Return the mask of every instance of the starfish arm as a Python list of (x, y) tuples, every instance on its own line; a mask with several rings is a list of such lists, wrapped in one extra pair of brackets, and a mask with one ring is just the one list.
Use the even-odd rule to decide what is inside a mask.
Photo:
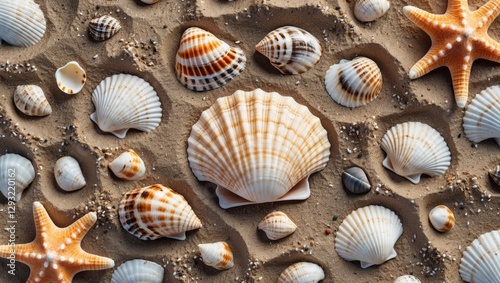
[(427, 33), (432, 39), (434, 35), (435, 36), (439, 36), (439, 34), (436, 34), (436, 29), (433, 24), (442, 23), (448, 21), (444, 15), (439, 15), (430, 13), (416, 7), (412, 6), (403, 6), (403, 12), (407, 18)]
[(29, 256), (33, 254), (38, 254), (40, 251), (38, 244), (32, 243), (27, 244), (7, 245), (0, 245), (0, 257), (9, 259), (13, 258), (17, 261), (27, 264), (31, 260)]
[(490, 1), (481, 7), (477, 10), (473, 12), (475, 16), (479, 19), (482, 19), (484, 26), (488, 27), (495, 19), (500, 13), (500, 0), (490, 0)]
[(467, 103), (468, 95), (468, 88), (469, 80), (472, 64), (463, 64), (465, 65), (455, 64), (448, 67), (451, 73), (453, 87), (455, 99), (457, 106), (463, 109)]
[(483, 39), (483, 40), (478, 41), (478, 42), (474, 47), (475, 51), (476, 50), (475, 54), (475, 58), (478, 59), (480, 58), (500, 63), (500, 43), (497, 42), (487, 35), (485, 35)]
[(458, 0), (452, 1), (454, 0), (448, 0), (448, 2), (446, 14), (450, 14), (459, 13), (463, 12), (463, 7), (468, 7), (468, 1), (466, 0)]
[(435, 47), (431, 47), (431, 48), (424, 57), (419, 60), (418, 62), (413, 65), (409, 72), (410, 79), (416, 79), (422, 76), (439, 67), (443, 66), (442, 62), (439, 59), (439, 53), (440, 49)]
[(44, 231), (57, 227), (53, 222), (47, 212), (43, 205), (40, 202), (36, 201), (33, 204), (33, 212), (34, 216), (35, 226), (37, 233), (37, 238), (41, 232)]
[(66, 236), (76, 239), (82, 239), (95, 223), (97, 221), (97, 217), (95, 212), (90, 212), (85, 215), (69, 226), (63, 229), (66, 231), (71, 234)]

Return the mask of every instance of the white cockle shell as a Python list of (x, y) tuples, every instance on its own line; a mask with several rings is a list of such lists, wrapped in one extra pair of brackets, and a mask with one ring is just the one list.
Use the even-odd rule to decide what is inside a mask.
[(85, 177), (84, 179), (83, 173), (77, 160), (70, 156), (65, 156), (57, 160), (54, 169), (54, 173), (56, 181), (60, 188), (66, 191), (74, 191), (83, 188), (86, 184)]
[(293, 264), (285, 269), (280, 275), (276, 283), (315, 283), (320, 281), (325, 278), (324, 270), (318, 265), (314, 263), (308, 262), (298, 262)]
[(284, 212), (280, 211), (274, 211), (265, 216), (258, 225), (258, 229), (260, 229), (264, 231), (269, 239), (274, 240), (282, 239), (283, 238), (294, 233), (297, 228), (297, 226)]
[(335, 249), (338, 255), (344, 259), (350, 261), (360, 261), (362, 269), (375, 265), (379, 265), (390, 259), (395, 258), (397, 254), (394, 248), (396, 242), (403, 232), (403, 227), (399, 218), (393, 211), (382, 206), (376, 205), (370, 205), (358, 209), (352, 212), (347, 216), (339, 227), (335, 240)]
[(52, 113), (51, 107), (44, 94), (42, 89), (38, 86), (34, 85), (21, 85), (17, 86), (13, 96), (15, 105), (20, 111), (29, 116), (46, 116)]
[(419, 279), (412, 275), (404, 275), (399, 277), (393, 282), (396, 283), (421, 283), (421, 281)]
[(131, 149), (129, 149), (121, 154), (108, 165), (112, 172), (119, 178), (125, 180), (137, 180), (143, 177), (146, 171), (145, 165), (143, 161), (137, 153)]
[(487, 88), (479, 93), (475, 97), (467, 107), (463, 120), (463, 125), (464, 131), (468, 139), (475, 143), (478, 143), (489, 138), (493, 138), (500, 147), (500, 85), (496, 85)]
[(164, 275), (164, 268), (160, 265), (154, 262), (142, 259), (132, 259), (134, 260), (129, 260), (123, 263), (113, 272), (110, 283), (162, 283)]
[(8, 153), (0, 156), (0, 190), (2, 193), (9, 201), (13, 200), (17, 202), (20, 200), (23, 192), (31, 183), (35, 177), (35, 171), (31, 161), (28, 159), (18, 154)]
[(32, 0), (0, 0), (0, 43), (3, 40), (12, 45), (24, 47), (32, 46), (41, 40), (45, 33), (46, 29), (46, 21), (43, 12), (40, 8), (40, 6)]
[(89, 32), (93, 39), (97, 41), (102, 41), (106, 40), (110, 38), (118, 32), (121, 28), (121, 24), (117, 19), (109, 15), (105, 15), (91, 20), (89, 24)]
[(387, 0), (356, 0), (354, 7), (354, 15), (356, 19), (362, 22), (369, 22), (374, 21), (382, 16), (387, 12), (390, 7), (390, 2)]
[(430, 211), (428, 216), (430, 221), (432, 225), (437, 231), (442, 232), (446, 232), (450, 230), (454, 227), (455, 223), (455, 218), (453, 212), (447, 206), (443, 205), (439, 205), (435, 207)]
[(133, 75), (125, 74), (117, 74), (104, 79), (96, 88), (92, 94), (92, 100), (95, 106), (96, 111), (90, 115), (91, 120), (95, 122), (103, 132), (110, 132), (119, 138), (124, 138), (130, 128), (132, 128), (147, 132), (154, 130), (159, 125), (162, 115), (161, 103), (156, 92), (150, 84), (141, 78)]
[(308, 198), (310, 194), (308, 179), (311, 174), (324, 168), (329, 160), (330, 148), (326, 130), (322, 126), (320, 120), (310, 112), (308, 108), (297, 103), (293, 98), (282, 96), (275, 92), (269, 93), (259, 89), (249, 92), (237, 91), (232, 95), (220, 98), (208, 109), (203, 112), (199, 120), (193, 126), (188, 142), (188, 160), (194, 175), (201, 181), (209, 181), (218, 185), (216, 190), (220, 206), (224, 208), (250, 204), (288, 200), (302, 200)]
[(229, 245), (225, 242), (217, 242), (215, 243), (199, 244), (198, 247), (202, 258), (204, 263), (209, 266), (213, 267), (219, 270), (226, 270), (232, 268), (234, 265), (233, 253)]
[(481, 235), (471, 243), (464, 252), (460, 264), (459, 272), (462, 279), (467, 282), (480, 283), (500, 282), (500, 230), (495, 230)]
[(84, 69), (75, 61), (70, 61), (65, 65), (57, 69), (55, 75), (56, 81), (58, 86), (60, 90), (68, 94), (75, 94), (81, 91), (86, 81), (86, 73)]
[(422, 174), (433, 176), (443, 175), (450, 165), (451, 159), (451, 153), (444, 139), (438, 131), (426, 124), (418, 122), (405, 122), (394, 126), (388, 130), (382, 139), (381, 144), (382, 149), (386, 152), (387, 156), (384, 160), (383, 165), (388, 169), (416, 184), (420, 182), (420, 178)]

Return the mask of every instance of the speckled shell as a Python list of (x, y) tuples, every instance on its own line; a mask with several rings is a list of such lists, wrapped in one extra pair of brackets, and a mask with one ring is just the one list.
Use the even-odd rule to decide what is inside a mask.
[(16, 106), (20, 111), (29, 116), (46, 116), (52, 113), (52, 109), (44, 94), (42, 89), (38, 86), (34, 85), (21, 85), (16, 88), (13, 96), (14, 102)]
[(255, 49), (268, 58), (274, 67), (284, 74), (300, 74), (305, 72), (312, 68), (319, 60), (322, 54), (322, 48), (317, 38), (308, 32), (300, 28), (291, 26), (284, 26), (274, 30), (269, 33), (256, 45)]
[(166, 237), (179, 240), (183, 240), (187, 237), (184, 232), (200, 228), (202, 224), (184, 197), (170, 188), (160, 184), (150, 186), (133, 190), (125, 194), (119, 205), (119, 218), (123, 228), (136, 237), (143, 240), (153, 240), (162, 237)]
[(397, 254), (394, 248), (396, 242), (403, 232), (403, 227), (399, 218), (393, 211), (382, 206), (374, 205), (370, 205), (358, 209), (352, 212), (347, 216), (339, 227), (335, 240), (335, 249), (338, 255), (344, 259), (350, 261), (360, 261), (362, 269), (375, 265), (379, 265), (390, 259), (395, 258)]
[(367, 176), (363, 169), (359, 167), (350, 167), (343, 172), (342, 177), (343, 183), (346, 189), (350, 192), (356, 194), (361, 194), (370, 191), (371, 187), (370, 181), (369, 181)]
[(326, 73), (325, 78), (325, 87), (330, 97), (339, 104), (346, 107), (357, 107), (365, 105), (377, 98), (381, 90), (383, 81), (381, 72), (377, 64), (371, 59), (364, 57), (357, 57), (352, 60), (347, 60), (343, 59), (337, 64), (333, 64)]
[(162, 283), (164, 275), (164, 268), (158, 264), (154, 262), (142, 259), (136, 259), (127, 261), (122, 264), (113, 272), (110, 283)]
[(197, 27), (191, 27), (184, 32), (181, 39), (180, 44), (176, 57), (175, 67), (178, 80), (187, 88), (194, 91), (205, 91), (215, 89), (220, 87), (232, 80), (244, 70), (246, 62), (246, 58), (242, 50), (236, 47), (232, 47), (209, 32)]
[(263, 230), (268, 238), (272, 240), (276, 240), (281, 239), (294, 233), (297, 228), (297, 226), (284, 212), (280, 211), (277, 211), (267, 214), (258, 225), (258, 229)]
[(436, 176), (443, 175), (450, 165), (451, 157), (450, 151), (444, 139), (439, 132), (426, 124), (418, 122), (406, 122), (397, 125), (389, 129), (382, 139), (381, 144), (382, 149), (386, 152), (387, 156), (383, 161), (383, 165), (388, 169), (416, 184), (420, 182), (420, 178), (422, 174), (426, 174), (430, 176)]
[(489, 174), (492, 179), (496, 184), (500, 186), (500, 165), (496, 165), (493, 169), (489, 171)]
[(54, 168), (54, 172), (56, 181), (60, 188), (66, 191), (74, 191), (83, 188), (86, 184), (86, 182), (79, 164), (77, 160), (70, 156), (66, 156), (57, 160)]
[(154, 130), (158, 126), (161, 121), (162, 113), (161, 103), (156, 92), (150, 84), (141, 78), (133, 75), (125, 74), (116, 74), (103, 80), (97, 87), (92, 94), (92, 100), (97, 110), (90, 115), (91, 120), (95, 122), (103, 132), (110, 132), (119, 138), (125, 138), (128, 130), (132, 128), (147, 132)]
[(145, 165), (143, 161), (137, 153), (131, 149), (130, 149), (125, 152), (121, 154), (108, 165), (112, 172), (119, 178), (125, 180), (137, 180), (143, 177), (146, 171)]
[(369, 22), (374, 21), (382, 16), (387, 12), (390, 7), (390, 2), (387, 0), (356, 0), (354, 7), (354, 15), (356, 19), (362, 22)]
[(213, 267), (219, 270), (226, 270), (231, 268), (234, 266), (234, 262), (232, 250), (226, 242), (217, 242), (215, 243), (199, 244), (198, 247), (202, 258), (204, 263), (209, 266)]
[(290, 266), (283, 271), (278, 278), (277, 283), (315, 283), (320, 281), (324, 279), (325, 275), (323, 269), (318, 265), (314, 263), (308, 262), (299, 262)]
[(467, 138), (473, 142), (478, 143), (489, 138), (493, 138), (500, 147), (500, 85), (496, 85), (487, 88), (479, 93), (475, 97), (467, 107), (463, 120), (463, 127)]
[(203, 112), (197, 123), (193, 126), (188, 142), (188, 160), (194, 175), (201, 181), (209, 181), (218, 184), (216, 191), (220, 206), (224, 208), (250, 204), (288, 200), (302, 200), (308, 198), (310, 194), (308, 178), (312, 173), (323, 169), (328, 162), (330, 145), (326, 131), (322, 126), (320, 120), (309, 111), (307, 107), (299, 104), (292, 98), (283, 96), (275, 92), (269, 93), (259, 89), (249, 92), (237, 91), (232, 95), (220, 98), (208, 109)]
[(106, 40), (110, 38), (118, 32), (121, 28), (121, 24), (117, 19), (109, 15), (105, 15), (98, 18), (92, 19), (89, 24), (89, 30), (90, 34), (94, 40), (98, 41), (102, 41)]
[(481, 235), (476, 239), (472, 243), (464, 252), (460, 264), (459, 272), (462, 279), (467, 282), (481, 283), (500, 282), (500, 230), (495, 230)]
[(56, 81), (58, 86), (60, 90), (68, 94), (75, 94), (81, 91), (86, 81), (86, 73), (84, 69), (75, 61), (70, 61), (65, 65), (57, 69), (55, 75)]
[[(8, 153), (0, 156), (0, 190), (5, 197), (9, 200), (20, 201), (23, 192), (31, 183), (35, 177), (35, 170), (30, 160), (18, 154)], [(11, 190), (15, 186), (15, 191)]]
[(46, 21), (43, 13), (39, 5), (32, 0), (0, 0), (0, 45), (2, 40), (7, 41), (10, 45), (25, 47), (34, 45), (41, 40), (45, 33), (46, 29)]
[(404, 275), (399, 277), (393, 282), (396, 283), (421, 283), (421, 281), (419, 279), (412, 275)]
[(428, 216), (430, 221), (432, 225), (437, 231), (442, 232), (446, 232), (450, 230), (454, 227), (455, 223), (455, 218), (453, 213), (447, 206), (443, 205), (439, 205), (435, 207), (430, 211)]

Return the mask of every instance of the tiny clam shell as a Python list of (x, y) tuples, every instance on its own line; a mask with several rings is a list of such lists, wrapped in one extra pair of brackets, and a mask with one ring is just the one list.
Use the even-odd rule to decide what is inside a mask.
[(46, 116), (52, 113), (52, 109), (44, 94), (42, 89), (38, 86), (34, 85), (21, 85), (17, 86), (13, 96), (16, 107), (22, 112), (27, 115), (32, 116)]
[[(18, 154), (8, 153), (0, 156), (0, 190), (5, 197), (10, 201), (13, 200), (17, 202), (20, 200), (23, 192), (35, 178), (35, 170), (30, 160)], [(15, 191), (11, 190), (15, 185)]]
[(361, 194), (370, 191), (371, 187), (370, 181), (369, 181), (367, 176), (363, 169), (359, 167), (350, 167), (343, 172), (342, 177), (343, 183), (347, 190), (352, 193), (357, 194)]
[(54, 169), (55, 178), (60, 188), (66, 191), (74, 191), (83, 188), (86, 184), (86, 182), (79, 164), (77, 160), (70, 156), (66, 156), (57, 160)]
[(419, 279), (412, 275), (404, 275), (399, 277), (393, 282), (396, 283), (421, 283), (421, 281)]
[(55, 76), (57, 84), (60, 90), (68, 94), (75, 94), (81, 91), (86, 81), (86, 73), (84, 69), (75, 61), (70, 61), (65, 65), (57, 69)]
[(285, 269), (280, 275), (276, 283), (315, 283), (320, 281), (325, 278), (324, 270), (318, 265), (314, 263), (308, 262), (298, 262), (293, 264)]
[(374, 21), (382, 16), (387, 12), (390, 7), (390, 2), (387, 0), (357, 0), (354, 5), (354, 15), (356, 19), (362, 22), (369, 22)]
[(144, 175), (146, 170), (145, 165), (143, 161), (137, 153), (131, 149), (130, 149), (125, 152), (121, 154), (108, 165), (112, 172), (119, 178), (125, 180), (136, 180), (142, 178)]
[(109, 15), (105, 15), (98, 18), (92, 19), (89, 24), (89, 30), (90, 34), (94, 40), (98, 41), (102, 41), (106, 40), (110, 38), (118, 32), (121, 28), (121, 24), (117, 19)]
[(481, 283), (500, 282), (500, 230), (495, 230), (481, 235), (471, 243), (464, 252), (460, 264), (459, 272), (462, 279), (467, 282)]
[(0, 0), (0, 45), (2, 40), (4, 40), (12, 45), (25, 47), (34, 45), (41, 40), (45, 33), (46, 29), (46, 20), (40, 7), (34, 0), (18, 0), (14, 1), (10, 0)]
[(489, 174), (492, 179), (496, 184), (500, 186), (500, 165), (496, 165), (493, 169), (489, 171)]
[(276, 240), (281, 239), (295, 232), (297, 225), (283, 212), (279, 211), (275, 211), (270, 213), (264, 217), (258, 225), (258, 229), (263, 230), (268, 238), (272, 240)]
[(217, 242), (215, 243), (199, 244), (198, 247), (202, 258), (204, 263), (209, 266), (213, 267), (219, 270), (226, 270), (232, 268), (234, 265), (233, 254), (229, 245), (225, 242)]
[(478, 143), (489, 138), (493, 138), (500, 147), (500, 85), (494, 85), (496, 86), (491, 86), (477, 94), (468, 106), (463, 119), (463, 125), (464, 131), (468, 139), (475, 143)]
[(160, 265), (154, 262), (142, 259), (133, 259), (135, 260), (130, 260), (123, 263), (113, 272), (110, 283), (159, 283), (163, 282), (164, 272), (164, 268)]
[(454, 227), (455, 223), (455, 218), (453, 213), (447, 206), (443, 205), (439, 205), (435, 207), (430, 211), (428, 216), (430, 221), (432, 225), (437, 231), (442, 232), (446, 232), (450, 230)]

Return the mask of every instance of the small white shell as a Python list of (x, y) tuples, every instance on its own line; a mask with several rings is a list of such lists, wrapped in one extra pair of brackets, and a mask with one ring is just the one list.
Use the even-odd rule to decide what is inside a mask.
[(35, 170), (30, 160), (20, 155), (9, 153), (0, 156), (0, 190), (5, 197), (10, 201), (15, 200), (16, 202), (20, 200), (23, 192), (35, 178)]
[(98, 18), (92, 19), (89, 24), (89, 30), (90, 34), (94, 40), (101, 41), (107, 40), (117, 33), (121, 28), (121, 24), (117, 19), (109, 15), (105, 15)]
[(145, 165), (143, 161), (137, 153), (131, 149), (130, 149), (125, 152), (121, 154), (108, 165), (108, 166), (118, 178), (125, 180), (137, 180), (143, 177), (146, 170)]
[(421, 281), (419, 279), (412, 275), (404, 275), (399, 277), (393, 282), (396, 283), (421, 283)]
[(75, 94), (81, 91), (86, 81), (86, 73), (84, 69), (75, 61), (70, 61), (65, 65), (57, 69), (55, 76), (57, 84), (60, 90), (68, 94)]
[(122, 264), (113, 272), (110, 283), (162, 283), (164, 275), (164, 268), (160, 265), (154, 262), (142, 259), (136, 259), (127, 261)]
[(280, 275), (276, 283), (315, 283), (320, 281), (324, 279), (325, 275), (323, 269), (318, 265), (314, 263), (308, 262), (298, 262), (286, 268)]
[(258, 225), (258, 229), (263, 230), (268, 238), (272, 240), (276, 240), (281, 239), (295, 232), (297, 225), (283, 212), (279, 211), (275, 211), (270, 213), (264, 217)]
[(229, 245), (225, 242), (215, 242), (217, 243), (199, 244), (198, 247), (202, 258), (204, 263), (209, 266), (213, 267), (219, 270), (226, 270), (232, 268), (234, 265), (233, 254)]
[(476, 239), (472, 243), (465, 251), (461, 260), (459, 272), (462, 279), (467, 282), (481, 283), (500, 282), (500, 230), (495, 230), (481, 235)]
[(371, 185), (366, 174), (362, 168), (358, 167), (350, 167), (343, 172), (342, 176), (342, 180), (344, 185), (349, 192), (356, 194), (361, 194), (370, 191)]
[(27, 115), (32, 116), (46, 116), (52, 113), (51, 107), (44, 94), (42, 89), (38, 86), (34, 85), (21, 85), (16, 88), (13, 96), (16, 107), (22, 112)]
[(43, 13), (39, 5), (32, 0), (0, 0), (0, 45), (2, 40), (4, 40), (12, 45), (25, 47), (34, 45), (41, 40), (45, 33), (46, 29), (46, 21)]
[(79, 164), (77, 160), (70, 156), (66, 156), (57, 160), (54, 169), (55, 178), (60, 188), (66, 191), (74, 191), (83, 188), (86, 184), (86, 182)]
[(442, 232), (446, 232), (450, 230), (454, 227), (455, 223), (455, 218), (453, 213), (447, 206), (443, 205), (439, 205), (435, 207), (430, 211), (428, 216), (430, 221), (432, 225), (437, 231)]
[(387, 0), (357, 0), (354, 6), (354, 15), (356, 19), (362, 22), (370, 22), (375, 20), (381, 17), (387, 12), (390, 7), (390, 2)]
[(463, 127), (467, 138), (473, 142), (478, 143), (486, 139), (493, 138), (500, 147), (500, 85), (494, 85), (478, 93), (468, 106), (463, 119)]

